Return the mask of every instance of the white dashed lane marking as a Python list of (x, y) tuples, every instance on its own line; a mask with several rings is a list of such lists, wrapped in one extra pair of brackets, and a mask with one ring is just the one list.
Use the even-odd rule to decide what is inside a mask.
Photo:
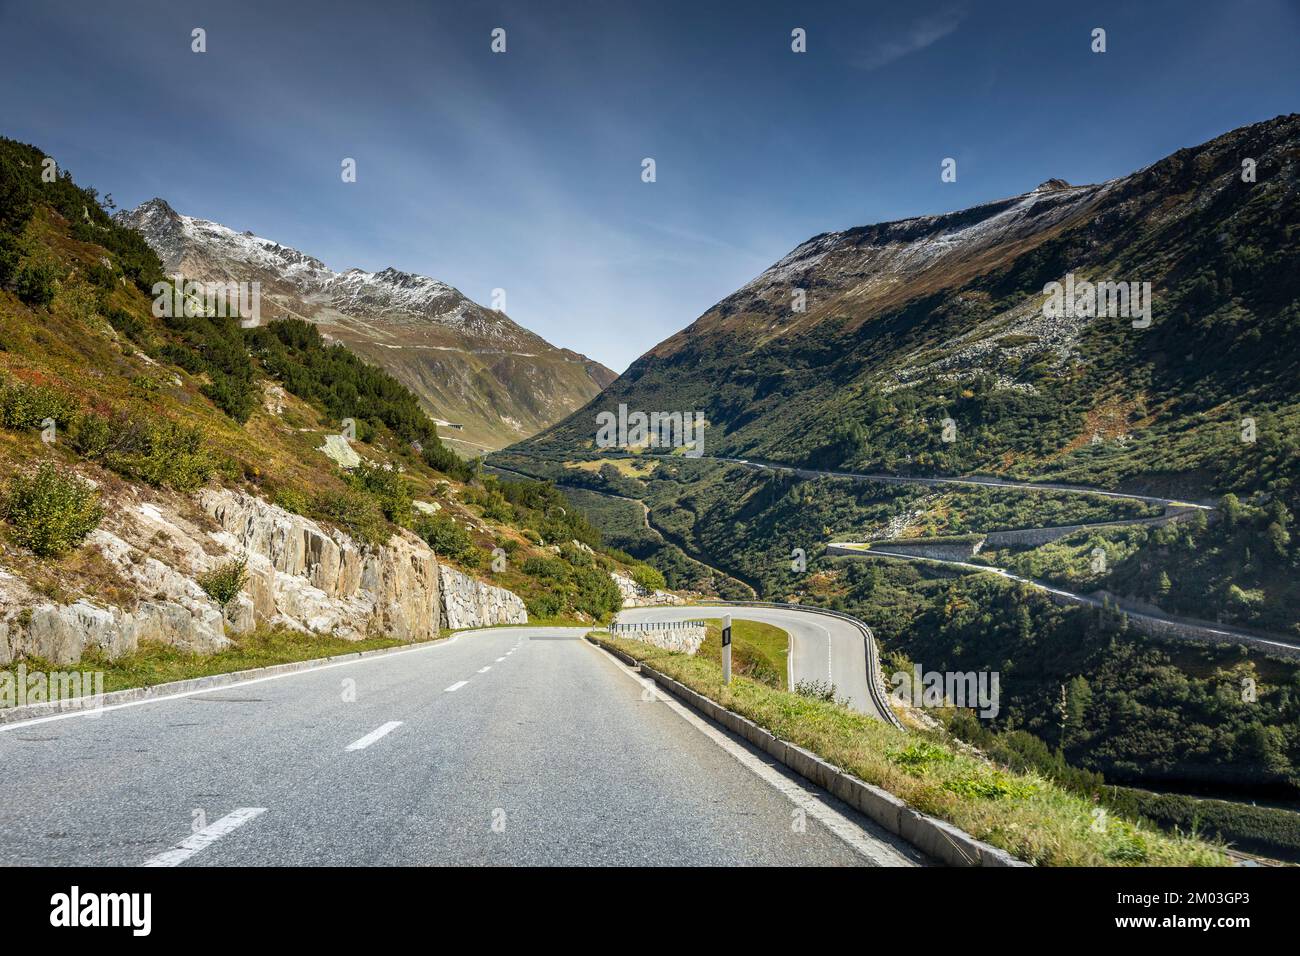
[(455, 692), (467, 685), (468, 681), (461, 680), (446, 688), (444, 692)]
[(391, 721), (384, 724), (375, 730), (345, 747), (347, 751), (355, 751), (364, 749), (377, 741), (398, 727), (402, 725), (403, 721)]
[(265, 812), (266, 808), (245, 807), (237, 809), (187, 838), (168, 851), (146, 860), (141, 866), (148, 867), (174, 867), (187, 860), (237, 828)]

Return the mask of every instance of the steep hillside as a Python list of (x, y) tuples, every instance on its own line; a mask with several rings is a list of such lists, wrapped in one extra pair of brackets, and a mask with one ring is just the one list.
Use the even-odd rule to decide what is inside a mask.
[(66, 170), (46, 182), (46, 156), (36, 148), (0, 138), (0, 667), (14, 661), (68, 664), (88, 654), (102, 660), (156, 652), (208, 653), (297, 633), (333, 642), (428, 639), (444, 628), (544, 618), (601, 619), (622, 605), (612, 574), (637, 571), (629, 558), (602, 550), (600, 536), (545, 484), (487, 478), (441, 443), (436, 426), (407, 387), (298, 318), (243, 329), (239, 321), (202, 312), (154, 317), (151, 291), (163, 278), (162, 264), (140, 235), (109, 218), (93, 190), (77, 187)]
[[(703, 411), (709, 423), (705, 452), (835, 468), (935, 475), (977, 471), (1114, 486), (1173, 488), (1199, 495), (1287, 483), (1283, 473), (1296, 470), (1296, 385), (1300, 378), (1300, 187), (1300, 117), (1293, 115), (1243, 128), (1100, 186), (1073, 187), (1051, 180), (1026, 195), (951, 213), (815, 236), (685, 329), (642, 356), (603, 394), (559, 425), (512, 450), (545, 457), (580, 455), (592, 444), (598, 410)], [(1150, 326), (1135, 329), (1132, 317), (1048, 316), (1044, 288), (1072, 273), (1077, 280), (1151, 283)], [(1256, 162), (1256, 182), (1242, 182), (1242, 164)], [(1241, 441), (1245, 418), (1254, 421), (1256, 442)], [(793, 311), (798, 289), (806, 296), (806, 312)]]
[(412, 389), (433, 417), (444, 424), (444, 435), (462, 454), (473, 455), (535, 433), (584, 403), (616, 376), (610, 370), (580, 354), (557, 348), (510, 320), (504, 313), (477, 305), (452, 287), (433, 279), (389, 268), (373, 274), (356, 268), (336, 273), (318, 259), (278, 243), (205, 220), (178, 214), (163, 199), (154, 199), (116, 217), (119, 223), (139, 231), (159, 256), (167, 275), (180, 274), (190, 280), (260, 282), (264, 321), (290, 316), (312, 321), (328, 339), (341, 341)]

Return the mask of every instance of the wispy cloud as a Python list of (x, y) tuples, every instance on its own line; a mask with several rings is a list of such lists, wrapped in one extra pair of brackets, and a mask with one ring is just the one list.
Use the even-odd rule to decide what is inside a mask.
[(918, 18), (907, 25), (896, 35), (877, 42), (858, 60), (857, 65), (866, 70), (878, 69), (911, 54), (924, 49), (956, 31), (967, 12), (962, 7), (951, 6)]

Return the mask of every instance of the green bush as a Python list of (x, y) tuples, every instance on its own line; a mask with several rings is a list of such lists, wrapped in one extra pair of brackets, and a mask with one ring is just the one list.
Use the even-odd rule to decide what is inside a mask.
[(530, 556), (521, 564), (521, 571), (526, 574), (540, 579), (555, 582), (567, 582), (570, 577), (570, 567), (558, 557)]
[(14, 379), (0, 379), (0, 424), (14, 430), (40, 428), (46, 419), (53, 419), (59, 427), (65, 427), (73, 421), (78, 411), (78, 403), (64, 390), (40, 384), (32, 384)]
[(247, 559), (242, 557), (222, 563), (211, 571), (201, 575), (196, 580), (207, 594), (215, 600), (224, 609), (239, 594), (247, 580)]
[(371, 495), (387, 519), (398, 525), (409, 526), (412, 522), (412, 497), (407, 483), (396, 470), (364, 461), (347, 476), (348, 483), (355, 489)]
[(30, 261), (19, 268), (14, 280), (15, 291), (19, 298), (30, 306), (47, 306), (52, 302), (57, 291), (58, 269), (52, 262), (42, 261)]
[(632, 578), (639, 586), (648, 591), (663, 590), (666, 586), (666, 582), (663, 574), (657, 569), (645, 564), (637, 564), (632, 571)]
[(378, 546), (385, 544), (391, 536), (391, 530), (380, 508), (372, 495), (350, 488), (343, 491), (323, 494), (319, 500), (318, 507), (322, 514), (363, 545)]
[(442, 514), (422, 515), (415, 526), (416, 533), (426, 541), (436, 554), (459, 562), (472, 564), (475, 560), (473, 552), (477, 550), (470, 534), (458, 525), (448, 516)]
[(4, 516), (13, 527), (15, 538), (20, 544), (42, 557), (55, 557), (74, 549), (97, 527), (103, 515), (98, 493), (91, 485), (73, 473), (47, 462), (42, 464), (33, 472), (15, 475), (10, 479), (3, 505)]
[(585, 612), (597, 619), (601, 619), (620, 610), (622, 606), (622, 594), (606, 572), (596, 567), (575, 568), (573, 574), (576, 591), (572, 604), (576, 610)]
[(274, 492), (273, 503), (287, 511), (300, 515), (307, 515), (310, 510), (310, 501), (307, 495), (296, 488), (288, 487), (281, 487)]
[(545, 619), (558, 617), (564, 606), (562, 599), (557, 595), (551, 592), (543, 592), (526, 599), (526, 606), (531, 619)]
[(216, 468), (216, 462), (206, 448), (203, 433), (200, 429), (160, 418), (148, 418), (129, 421), (120, 417), (113, 425), (121, 426), (101, 455), (105, 465), (125, 477), (178, 491), (187, 491), (198, 487), (208, 480)]
[(92, 459), (99, 459), (106, 451), (111, 443), (114, 433), (113, 426), (107, 418), (99, 414), (89, 413), (79, 416), (75, 421), (71, 436), (72, 447), (82, 456)]

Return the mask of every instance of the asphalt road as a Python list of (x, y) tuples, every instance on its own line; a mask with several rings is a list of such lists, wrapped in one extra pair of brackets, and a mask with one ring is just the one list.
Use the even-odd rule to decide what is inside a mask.
[(689, 606), (624, 609), (618, 613), (618, 622), (631, 623), (655, 621), (719, 618), (725, 615), (772, 624), (787, 631), (791, 638), (791, 685), (804, 680), (830, 681), (835, 687), (837, 697), (846, 698), (852, 709), (884, 719), (869, 693), (866, 650), (862, 633), (849, 623), (829, 616), (801, 610), (752, 607)]
[(915, 851), (852, 810), (664, 695), (646, 689), (632, 671), (580, 638), (583, 629), (516, 627), (463, 633), (451, 641), (175, 697), (111, 707), (95, 718), (78, 714), (0, 726), (0, 863), (8, 865), (585, 865), (907, 865), (921, 862)]

